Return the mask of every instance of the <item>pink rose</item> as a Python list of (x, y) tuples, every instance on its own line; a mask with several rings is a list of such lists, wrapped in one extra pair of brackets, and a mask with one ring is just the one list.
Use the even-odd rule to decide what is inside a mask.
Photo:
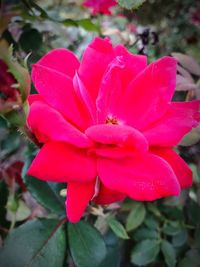
[(33, 65), (32, 78), (38, 94), (29, 96), (30, 110), (27, 121), (30, 128), (43, 145), (33, 162), (28, 173), (43, 180), (67, 183), (67, 199), (66, 204), (67, 216), (71, 222), (78, 222), (90, 200), (101, 205), (123, 200), (126, 196), (139, 201), (152, 201), (162, 197), (179, 195), (181, 189), (192, 185), (192, 172), (184, 161), (177, 154), (173, 148), (192, 127), (196, 127), (200, 118), (198, 110), (200, 102), (170, 102), (174, 93), (176, 81), (176, 60), (171, 57), (164, 57), (147, 66), (147, 57), (129, 53), (125, 47), (121, 45), (113, 47), (109, 39), (96, 38), (85, 51), (80, 63), (73, 53), (65, 49), (54, 49)]
[(110, 10), (110, 8), (117, 5), (117, 2), (114, 0), (85, 0), (83, 4), (83, 6), (87, 7), (92, 9), (92, 15), (96, 16), (99, 12), (100, 13), (107, 15), (111, 15), (112, 14)]

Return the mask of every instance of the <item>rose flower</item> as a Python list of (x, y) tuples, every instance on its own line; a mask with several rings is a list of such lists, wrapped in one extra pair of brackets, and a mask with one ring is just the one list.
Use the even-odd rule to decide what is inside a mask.
[(117, 5), (117, 2), (114, 0), (86, 0), (85, 2), (84, 0), (83, 6), (87, 7), (92, 9), (92, 15), (95, 16), (99, 13), (107, 15), (111, 15), (112, 14), (110, 10), (110, 8)]
[(109, 39), (96, 38), (86, 49), (80, 63), (73, 53), (65, 49), (56, 49), (51, 51), (34, 65), (32, 71), (32, 80), (39, 94), (29, 96), (30, 110), (27, 120), (29, 128), (43, 145), (29, 169), (28, 174), (43, 180), (67, 183), (67, 193), (66, 208), (68, 219), (72, 222), (78, 222), (89, 202), (92, 201), (97, 204), (108, 204), (123, 200), (126, 196), (139, 201), (150, 201), (169, 196), (178, 196), (181, 189), (192, 185), (192, 173), (188, 166), (173, 149), (179, 142), (185, 134), (198, 125), (199, 117), (199, 101), (187, 102), (170, 102), (174, 93), (176, 81), (176, 60), (171, 57), (164, 57), (148, 65), (146, 56), (130, 54), (125, 47), (121, 45), (113, 47)]

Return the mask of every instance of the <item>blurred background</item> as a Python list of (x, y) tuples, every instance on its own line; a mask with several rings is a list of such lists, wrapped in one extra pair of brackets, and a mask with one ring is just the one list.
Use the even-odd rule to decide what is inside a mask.
[(196, 0), (120, 0), (116, 1), (112, 0), (47, 0), (43, 1), (23, 0), (0, 0), (0, 10), (0, 248), (5, 244), (0, 253), (0, 266), (5, 267), (39, 266), (74, 267), (129, 267), (134, 266), (167, 267), (200, 267), (200, 127), (196, 128), (184, 138), (176, 149), (193, 170), (194, 182), (191, 188), (183, 191), (180, 197), (172, 197), (150, 203), (138, 203), (128, 199), (122, 204), (114, 204), (106, 207), (90, 206), (86, 212), (85, 219), (76, 226), (68, 225), (64, 218), (65, 214), (64, 204), (66, 191), (65, 185), (41, 181), (26, 175), (26, 170), (37, 152), (37, 148), (32, 141), (34, 137), (28, 132), (25, 123), (27, 112), (27, 94), (36, 92), (30, 80), (31, 65), (53, 48), (62, 47), (70, 49), (80, 58), (85, 48), (95, 36), (109, 37), (114, 44), (122, 43), (133, 53), (147, 55), (149, 63), (164, 55), (171, 55), (178, 60), (176, 93), (173, 101), (188, 101), (200, 98), (200, 2)]

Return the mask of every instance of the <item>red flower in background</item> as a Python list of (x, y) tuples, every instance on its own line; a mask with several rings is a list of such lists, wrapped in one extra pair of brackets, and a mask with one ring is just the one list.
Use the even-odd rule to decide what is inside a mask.
[(17, 82), (11, 73), (9, 73), (8, 68), (8, 67), (4, 61), (0, 59), (0, 112), (8, 111), (13, 108), (11, 107), (19, 101), (19, 91), (15, 88), (13, 88), (13, 84), (16, 84)]
[(89, 201), (101, 204), (109, 204), (113, 202), (122, 200), (127, 196), (138, 201), (151, 201), (166, 196), (179, 195), (181, 189), (192, 185), (192, 172), (184, 161), (176, 153), (173, 149), (187, 132), (198, 125), (199, 117), (199, 101), (187, 102), (170, 102), (174, 93), (176, 81), (176, 60), (171, 57), (164, 57), (148, 65), (146, 57), (129, 53), (124, 46), (120, 45), (113, 47), (109, 40), (96, 38), (85, 51), (80, 63), (73, 53), (65, 49), (56, 49), (51, 51), (35, 64), (32, 71), (32, 78), (38, 94), (29, 97), (30, 109), (27, 121), (30, 128), (43, 145), (33, 162), (28, 173), (40, 179), (67, 183), (67, 199), (66, 203), (67, 215), (71, 222), (78, 222)]
[(3, 179), (4, 179), (7, 184), (10, 188), (14, 186), (15, 182), (16, 182), (24, 193), (26, 191), (26, 187), (22, 179), (21, 174), (22, 169), (24, 164), (20, 161), (17, 161), (13, 162), (7, 166), (4, 167), (2, 163), (2, 165), (0, 169), (0, 180)]
[(200, 24), (200, 8), (195, 8), (197, 9), (193, 10), (192, 15), (192, 22), (197, 25), (199, 26)]
[(111, 15), (111, 13), (110, 8), (117, 5), (116, 1), (114, 0), (87, 0), (85, 1), (84, 1), (83, 5), (88, 8), (91, 8), (92, 10), (92, 15), (96, 16), (99, 12), (100, 13), (107, 15)]

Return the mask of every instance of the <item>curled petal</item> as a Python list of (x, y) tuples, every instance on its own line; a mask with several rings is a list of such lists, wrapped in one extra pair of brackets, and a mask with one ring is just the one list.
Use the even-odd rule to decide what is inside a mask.
[(94, 194), (95, 182), (95, 180), (92, 181), (87, 183), (71, 183), (73, 182), (68, 183), (67, 189), (66, 208), (67, 217), (71, 223), (75, 223), (79, 221), (90, 200), (91, 200)]
[(170, 148), (166, 148), (152, 147), (151, 150), (152, 153), (162, 158), (168, 162), (174, 171), (179, 182), (181, 186), (181, 188), (186, 188), (191, 186), (192, 184), (192, 172), (191, 170), (182, 158), (174, 151)]
[(112, 190), (117, 191), (123, 193), (132, 198), (139, 201), (150, 201), (164, 197), (168, 196), (179, 195), (180, 191), (180, 186), (174, 173), (172, 169), (168, 163), (159, 157), (149, 153), (142, 154), (136, 153), (135, 156), (128, 158), (124, 159), (112, 160), (103, 158), (99, 158), (97, 166), (98, 170), (98, 175), (102, 183), (107, 187)]
[(112, 145), (125, 145), (130, 146), (134, 148), (134, 150), (147, 151), (148, 147), (148, 144), (142, 133), (141, 133), (135, 129), (129, 126), (121, 125), (107, 124), (103, 124), (101, 125), (97, 125), (90, 127), (85, 131), (86, 135), (94, 141), (98, 143)]
[(122, 201), (127, 196), (123, 193), (122, 193), (115, 191), (111, 190), (105, 186), (101, 183), (100, 186), (98, 194), (94, 199), (93, 197), (93, 202), (100, 205), (107, 205), (116, 202)]
[(48, 105), (41, 101), (34, 101), (32, 105), (30, 106), (30, 110), (28, 115), (27, 122), (29, 126), (36, 136), (39, 142), (56, 141), (62, 141), (74, 145), (78, 147), (89, 147), (92, 142), (88, 138), (88, 137), (66, 121), (60, 113)]
[(70, 77), (73, 77), (75, 73), (75, 72), (79, 67), (80, 64), (78, 60), (74, 54), (70, 51), (66, 49), (62, 48), (56, 48), (58, 49), (54, 49), (49, 52), (36, 63), (42, 66), (47, 67), (51, 69), (61, 73)]
[(76, 73), (73, 80), (74, 90), (75, 90), (77, 95), (84, 106), (85, 106), (89, 113), (92, 119), (92, 123), (96, 122), (96, 109), (95, 104), (90, 95), (87, 89), (81, 80), (78, 74), (79, 73)]
[(152, 124), (147, 128), (143, 130), (143, 134), (147, 139), (150, 145), (169, 146), (173, 146), (178, 144), (185, 134), (189, 132), (192, 128), (197, 126), (200, 119), (200, 113), (198, 112), (200, 104), (200, 101), (194, 101), (192, 102), (176, 102), (172, 103), (167, 111), (161, 119)]
[(122, 84), (124, 89), (126, 89), (127, 85), (141, 72), (147, 67), (147, 57), (143, 55), (135, 55), (131, 53), (122, 45), (118, 45), (114, 48), (115, 56), (118, 57), (122, 57), (124, 62), (125, 68), (123, 71), (121, 79), (122, 79)]
[[(28, 171), (28, 174), (36, 177), (42, 180), (60, 182), (77, 182), (81, 183), (88, 182), (94, 179), (97, 175), (95, 158), (91, 156), (88, 156), (85, 150), (76, 148), (72, 146), (65, 143), (57, 142), (50, 142), (43, 145), (43, 146), (32, 163)], [(77, 164), (80, 166), (82, 167), (78, 167)]]

